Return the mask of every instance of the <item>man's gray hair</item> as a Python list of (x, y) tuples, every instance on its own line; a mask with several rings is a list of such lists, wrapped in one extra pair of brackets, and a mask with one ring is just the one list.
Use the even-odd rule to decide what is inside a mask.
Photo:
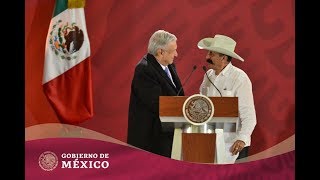
[(163, 30), (158, 30), (150, 37), (148, 47), (148, 53), (149, 53), (155, 56), (157, 51), (159, 48), (164, 49), (166, 45), (168, 45), (170, 42), (178, 40), (177, 39), (177, 37), (173, 34)]

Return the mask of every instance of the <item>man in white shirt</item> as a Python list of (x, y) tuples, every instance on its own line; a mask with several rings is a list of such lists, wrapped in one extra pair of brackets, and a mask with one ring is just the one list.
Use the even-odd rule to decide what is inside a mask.
[[(226, 145), (226, 155), (227, 163), (234, 163), (237, 158), (242, 158), (248, 156), (248, 148), (251, 144), (251, 135), (256, 125), (256, 115), (252, 90), (252, 85), (250, 79), (244, 71), (232, 65), (231, 60), (234, 58), (243, 61), (245, 60), (234, 52), (236, 42), (232, 39), (224, 35), (215, 35), (215, 38), (210, 37), (202, 39), (198, 43), (198, 48), (208, 50), (208, 54), (206, 56), (206, 60), (208, 64), (208, 67), (202, 83), (200, 87), (200, 93), (207, 96), (238, 97), (239, 113), (238, 127), (236, 128), (236, 132), (224, 132), (224, 138)], [(224, 129), (228, 128), (226, 124), (224, 124)]]

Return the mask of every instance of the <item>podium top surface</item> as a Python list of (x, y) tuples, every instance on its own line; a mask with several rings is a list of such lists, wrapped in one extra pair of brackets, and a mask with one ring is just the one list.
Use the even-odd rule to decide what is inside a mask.
[[(184, 117), (183, 112), (183, 105), (185, 101), (189, 96), (160, 96), (159, 99), (159, 113), (160, 117)], [(237, 117), (239, 116), (238, 107), (238, 97), (209, 97), (209, 98), (212, 102), (214, 106), (214, 112), (213, 117)]]

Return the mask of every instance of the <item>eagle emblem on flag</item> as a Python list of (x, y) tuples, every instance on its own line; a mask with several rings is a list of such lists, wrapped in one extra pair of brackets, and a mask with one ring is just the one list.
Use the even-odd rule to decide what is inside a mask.
[(50, 32), (49, 43), (51, 48), (57, 56), (59, 56), (61, 60), (70, 60), (75, 59), (77, 58), (77, 54), (76, 52), (81, 48), (84, 41), (84, 34), (82, 30), (75, 24), (77, 23), (73, 23), (72, 22), (70, 26), (68, 22), (64, 23), (63, 22), (62, 20), (58, 20), (52, 27), (52, 29)]

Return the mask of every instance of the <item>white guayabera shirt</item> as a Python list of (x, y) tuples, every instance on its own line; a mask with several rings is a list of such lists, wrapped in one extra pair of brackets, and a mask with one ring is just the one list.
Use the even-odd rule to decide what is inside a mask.
[[(251, 142), (251, 135), (254, 129), (257, 122), (253, 96), (252, 89), (252, 85), (250, 80), (246, 73), (242, 70), (234, 66), (230, 62), (220, 73), (219, 75), (215, 75), (215, 71), (212, 69), (210, 69), (206, 72), (209, 78), (220, 91), (223, 97), (238, 97), (239, 113), (239, 121), (236, 133), (224, 133), (225, 142), (232, 145), (235, 140), (241, 140), (245, 142), (245, 146), (250, 146)], [(200, 94), (205, 95), (209, 97), (220, 97), (220, 94), (207, 78), (206, 74), (204, 74), (203, 82), (200, 87)]]

